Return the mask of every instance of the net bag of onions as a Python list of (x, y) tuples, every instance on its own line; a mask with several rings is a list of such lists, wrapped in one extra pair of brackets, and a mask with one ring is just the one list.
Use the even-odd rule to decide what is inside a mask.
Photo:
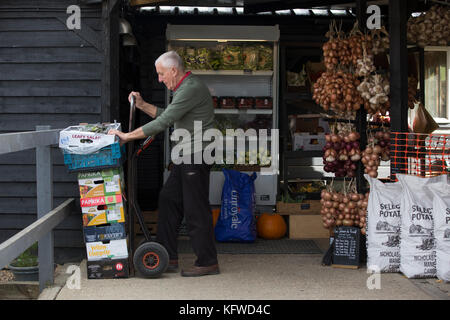
[(434, 195), (433, 200), (433, 211), (434, 231), (434, 235), (436, 243), (436, 271), (437, 277), (441, 280), (449, 282), (450, 280), (450, 186), (447, 182), (445, 185), (432, 185), (430, 189)]
[(369, 200), (368, 198), (366, 243), (367, 245), (367, 268), (373, 272), (400, 272), (400, 228), (401, 222), (400, 211), (402, 186), (399, 182), (391, 183), (384, 183), (377, 179), (365, 174), (364, 176), (369, 183), (370, 187)]
[(330, 229), (341, 226), (352, 226), (361, 228), (361, 234), (366, 234), (366, 214), (369, 194), (358, 194), (356, 191), (356, 185), (353, 178), (347, 187), (345, 185), (345, 181), (344, 179), (343, 193), (341, 192), (333, 191), (333, 179), (330, 186), (329, 186), (321, 192), (321, 212), (324, 229)]
[(439, 186), (445, 185), (447, 181), (446, 175), (427, 178), (417, 176), (401, 174), (396, 175), (402, 186), (401, 207), (400, 256), (400, 270), (407, 278), (425, 278), (436, 277), (436, 250), (434, 232), (433, 215), (433, 195), (429, 188), (434, 185)]

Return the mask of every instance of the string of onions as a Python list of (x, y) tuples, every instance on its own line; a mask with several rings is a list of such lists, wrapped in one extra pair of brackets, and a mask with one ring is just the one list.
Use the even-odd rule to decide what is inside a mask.
[(390, 154), (389, 156), (390, 149), (390, 133), (387, 129), (382, 131), (377, 131), (374, 135), (371, 131), (368, 136), (368, 143), (365, 150), (362, 153), (361, 161), (365, 167), (364, 172), (373, 178), (378, 178), (378, 168), (381, 161), (390, 161)]
[(321, 195), (321, 212), (324, 229), (330, 229), (336, 226), (352, 226), (361, 228), (361, 233), (365, 234), (366, 230), (367, 212), (368, 199), (369, 193), (363, 194), (357, 193), (353, 179), (346, 188), (344, 180), (343, 192), (333, 191), (332, 184), (326, 189), (322, 190)]
[(359, 110), (364, 101), (357, 89), (360, 83), (360, 82), (356, 76), (350, 73), (344, 72), (342, 69), (334, 72), (325, 71), (314, 84), (313, 98), (317, 104), (321, 105), (325, 111), (332, 110), (343, 117), (348, 116), (348, 112), (352, 113)]
[(369, 54), (372, 54), (372, 34), (363, 34), (359, 29), (358, 22), (355, 23), (348, 36), (343, 32), (341, 31), (342, 25), (338, 28), (334, 19), (330, 24), (329, 30), (326, 34), (326, 36), (329, 40), (322, 46), (323, 51), (324, 63), (327, 71), (332, 71), (339, 67), (346, 67), (357, 66), (358, 60), (363, 57), (363, 46), (365, 46)]
[(330, 39), (322, 46), (323, 51), (324, 63), (327, 71), (332, 71), (339, 65), (344, 66), (348, 66), (351, 62), (351, 54), (347, 39), (346, 39), (345, 35), (341, 30), (341, 28), (338, 29), (335, 20), (331, 21), (329, 30), (326, 34), (326, 37)]
[(325, 135), (326, 143), (323, 149), (323, 157), (324, 171), (335, 173), (335, 177), (348, 177), (352, 178), (356, 176), (357, 163), (361, 158), (360, 144), (359, 141), (360, 137), (359, 133), (355, 131), (351, 125), (348, 123), (346, 129), (337, 132), (336, 127), (332, 128), (335, 133)]

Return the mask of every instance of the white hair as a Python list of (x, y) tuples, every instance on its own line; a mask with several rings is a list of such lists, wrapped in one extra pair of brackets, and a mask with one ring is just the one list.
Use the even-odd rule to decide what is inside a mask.
[(169, 51), (164, 53), (157, 58), (155, 62), (155, 67), (160, 62), (163, 67), (168, 68), (174, 67), (180, 71), (184, 71), (184, 64), (182, 58), (174, 51)]

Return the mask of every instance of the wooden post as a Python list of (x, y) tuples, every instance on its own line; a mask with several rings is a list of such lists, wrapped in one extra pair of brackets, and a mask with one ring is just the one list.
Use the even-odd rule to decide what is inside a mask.
[[(408, 55), (406, 35), (406, 29), (408, 10), (406, 0), (397, 0), (395, 1), (389, 1), (390, 49), (390, 124), (392, 132), (408, 132)], [(391, 179), (395, 180), (395, 174), (401, 171), (402, 164), (396, 165), (391, 162)], [(405, 156), (405, 147), (395, 147), (397, 155), (402, 158)]]
[[(36, 179), (37, 201), (37, 219), (41, 218), (53, 209), (53, 171), (51, 151), (51, 145), (36, 146)], [(47, 285), (52, 284), (54, 279), (53, 275), (54, 269), (54, 238), (53, 231), (50, 231), (39, 240), (38, 245), (39, 275), (39, 288), (41, 292)], [(36, 131), (47, 130), (51, 130), (50, 126), (36, 126)]]
[(279, 92), (281, 93), (279, 97), (280, 115), (280, 127), (282, 138), (282, 146), (281, 151), (283, 156), (281, 158), (281, 169), (283, 184), (281, 190), (284, 197), (286, 197), (288, 193), (288, 185), (287, 162), (286, 157), (288, 136), (289, 132), (289, 121), (287, 113), (287, 106), (285, 100), (286, 98), (284, 93), (287, 91), (286, 77), (287, 73), (286, 67), (287, 51), (287, 46), (283, 44), (280, 47), (280, 73), (279, 82), (280, 86)]
[(398, 0), (396, 1), (389, 1), (390, 47), (390, 92), (391, 106), (390, 110), (391, 124), (391, 130), (395, 132), (407, 132), (408, 130), (408, 73), (408, 56), (406, 36), (407, 13), (407, 0)]
[[(357, 110), (355, 121), (356, 128), (359, 130), (360, 136), (360, 146), (361, 150), (364, 150), (367, 144), (367, 133), (366, 135), (367, 127), (367, 113), (362, 104), (358, 112)], [(366, 29), (367, 19), (367, 0), (358, 0), (356, 10), (357, 8), (357, 17), (360, 31), (365, 32), (367, 28)], [(365, 187), (366, 181), (364, 177), (364, 167), (362, 163), (358, 162), (356, 174), (356, 184), (358, 193), (362, 193), (363, 195), (367, 191)]]

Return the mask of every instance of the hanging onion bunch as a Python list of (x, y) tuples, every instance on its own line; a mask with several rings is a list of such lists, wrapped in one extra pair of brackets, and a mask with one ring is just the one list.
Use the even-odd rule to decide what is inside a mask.
[(321, 212), (323, 224), (323, 227), (327, 229), (332, 229), (336, 225), (336, 221), (340, 213), (338, 209), (341, 197), (341, 193), (331, 191), (331, 190), (324, 189), (321, 193)]
[(369, 196), (369, 192), (368, 192), (364, 194), (364, 198), (359, 204), (359, 210), (358, 210), (360, 221), (361, 234), (365, 235), (366, 234), (367, 226), (367, 211)]
[(417, 103), (416, 94), (417, 96), (417, 91), (418, 81), (415, 77), (411, 76), (409, 77), (408, 78), (408, 106), (410, 109), (414, 109), (415, 107), (415, 103)]
[(374, 74), (376, 75), (371, 75), (365, 78), (364, 79), (357, 88), (361, 95), (364, 100), (364, 107), (369, 115), (374, 115), (378, 113), (385, 116), (390, 107), (389, 97), (390, 90), (390, 86), (389, 82), (386, 78), (379, 74)]
[(358, 22), (355, 23), (353, 28), (349, 35), (347, 36), (337, 28), (335, 20), (333, 20), (330, 25), (330, 29), (326, 35), (330, 40), (322, 46), (325, 66), (328, 71), (335, 70), (338, 66), (343, 67), (357, 66), (358, 60), (363, 58), (363, 47), (365, 47), (370, 56), (372, 53), (372, 36), (369, 34), (363, 34), (359, 29)]
[(327, 42), (323, 45), (323, 49), (324, 63), (327, 70), (334, 70), (339, 65), (343, 65), (345, 66), (350, 64), (350, 51), (348, 46), (348, 42), (346, 39), (342, 39), (340, 36), (336, 38), (332, 38)]
[(358, 60), (363, 59), (365, 49), (367, 55), (372, 56), (372, 36), (364, 34), (358, 30), (359, 31), (354, 31), (354, 33), (349, 36), (348, 41), (351, 53), (351, 61), (354, 67), (358, 67)]
[(426, 13), (416, 17), (409, 18), (407, 25), (407, 40), (409, 44), (416, 44), (421, 47), (424, 47), (428, 45), (434, 45), (445, 46), (450, 44), (450, 7), (447, 6), (433, 5)]
[(335, 173), (335, 177), (350, 177), (352, 178), (356, 176), (357, 163), (361, 158), (360, 144), (359, 142), (360, 136), (358, 132), (347, 130), (349, 131), (343, 131), (339, 133), (327, 134), (325, 135), (326, 143), (323, 149), (323, 157), (324, 171)]
[(371, 30), (372, 42), (372, 51), (374, 55), (381, 54), (379, 53), (384, 53), (390, 49), (390, 43), (389, 34), (383, 25), (380, 29), (375, 29)]
[(366, 213), (368, 202), (368, 194), (357, 194), (355, 186), (351, 187), (351, 182), (347, 191), (344, 185), (344, 193), (332, 191), (331, 188), (322, 190), (321, 195), (321, 213), (324, 228), (329, 229), (333, 228), (335, 226), (353, 226), (361, 228), (361, 232), (365, 231), (366, 225)]
[(360, 82), (353, 74), (339, 70), (335, 72), (325, 71), (321, 76), (314, 84), (313, 98), (317, 104), (321, 105), (325, 111), (332, 110), (339, 114), (339, 113), (348, 116), (348, 112), (352, 113), (360, 108), (364, 101), (363, 100), (357, 89)]
[(368, 139), (368, 143), (366, 149), (362, 152), (362, 156), (361, 160), (364, 166), (365, 166), (364, 173), (369, 174), (370, 177), (374, 178), (378, 178), (378, 168), (381, 161), (390, 161), (390, 134), (387, 130), (385, 131), (378, 131), (374, 134), (370, 133)]
[(346, 38), (345, 34), (337, 28), (335, 20), (330, 23), (330, 28), (326, 35), (329, 39), (322, 47), (323, 51), (324, 63), (327, 71), (331, 71), (335, 69), (340, 65), (342, 66), (346, 66), (350, 65), (351, 61), (351, 49), (349, 46), (349, 42)]

